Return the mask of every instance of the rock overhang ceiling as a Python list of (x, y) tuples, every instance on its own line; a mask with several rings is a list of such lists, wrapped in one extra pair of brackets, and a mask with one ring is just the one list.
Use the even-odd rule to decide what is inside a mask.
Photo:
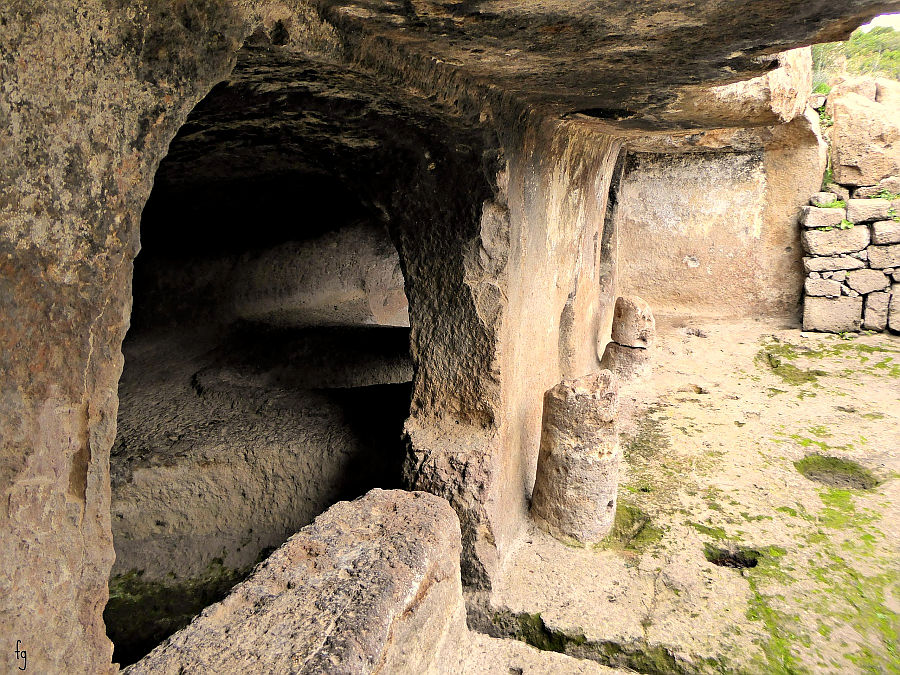
[[(224, 172), (228, 177), (295, 172), (328, 176), (383, 161), (386, 143), (397, 145), (396, 129), (423, 129), (439, 117), (445, 125), (453, 118), (472, 129), (486, 115), (517, 114), (530, 109), (547, 116), (589, 124), (601, 131), (634, 139), (686, 130), (741, 128), (770, 125), (772, 119), (757, 119), (743, 106), (707, 107), (710, 87), (757, 76), (779, 66), (776, 53), (800, 45), (841, 38), (871, 17), (899, 7), (900, 3), (870, 0), (794, 2), (773, 1), (675, 0), (663, 3), (606, 2), (466, 1), (320, 0), (314, 5), (324, 24), (286, 6), (245, 42), (233, 74), (196, 108), (174, 144), (156, 182), (186, 184)], [(309, 37), (324, 30), (331, 32), (332, 47), (309, 46)]]
[(681, 103), (697, 94), (698, 85), (717, 85), (757, 76), (776, 66), (773, 55), (798, 46), (841, 39), (870, 18), (900, 8), (900, 3), (877, 0), (790, 0), (677, 0), (649, 3), (626, 0), (594, 1), (466, 1), (320, 0), (316, 7), (344, 35), (360, 34), (355, 40), (376, 36), (399, 52), (453, 67), (484, 88), (509, 94), (548, 114), (591, 120), (604, 128), (643, 131), (737, 126), (740, 120), (713, 116), (706, 118)]
[(196, 247), (208, 249), (211, 244), (227, 244), (229, 231), (242, 242), (247, 222), (256, 222), (256, 235), (264, 227), (299, 228), (294, 236), (308, 236), (354, 220), (384, 221), (387, 217), (385, 204), (391, 193), (452, 154), (471, 155), (480, 165), (482, 148), (492, 135), (465, 116), (446, 114), (426, 99), (345, 64), (297, 52), (281, 45), (250, 43), (240, 50), (234, 70), (195, 107), (169, 148), (155, 176), (154, 191), (144, 211), (142, 235), (145, 245), (153, 238), (170, 239), (198, 229), (198, 223), (209, 223), (219, 233), (212, 238), (199, 232)]

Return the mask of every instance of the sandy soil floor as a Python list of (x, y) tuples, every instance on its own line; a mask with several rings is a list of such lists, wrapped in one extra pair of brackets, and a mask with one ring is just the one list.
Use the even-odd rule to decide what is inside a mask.
[(900, 673), (900, 480), (900, 340), (897, 336), (808, 334), (762, 321), (695, 323), (661, 320), (651, 379), (622, 388), (621, 440), (625, 456), (616, 529), (607, 544), (594, 548), (570, 548), (535, 529), (509, 557), (508, 570), (490, 601), (494, 633), (512, 635), (544, 649), (643, 672), (852, 673)]

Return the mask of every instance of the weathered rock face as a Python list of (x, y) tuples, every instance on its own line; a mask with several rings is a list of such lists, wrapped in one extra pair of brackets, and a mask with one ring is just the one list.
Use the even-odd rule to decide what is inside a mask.
[(257, 255), (245, 262), (235, 281), (235, 312), (241, 319), (286, 325), (367, 325), (409, 326), (408, 306), (403, 287), (403, 279), (397, 254), (385, 233), (381, 236), (370, 227), (359, 226), (340, 230), (309, 243), (284, 245)]
[[(468, 345), (452, 352), (466, 357), (447, 361), (452, 345), (434, 340), (439, 334), (461, 340), (457, 326), (461, 318), (449, 312), (445, 301), (428, 311), (410, 294), (413, 350), (421, 349), (419, 365), (428, 364), (424, 378), (419, 370), (411, 417), (405, 425), (412, 451), (404, 472), (410, 485), (445, 496), (460, 514), (465, 548), (472, 554), (463, 561), (464, 582), (486, 588), (516, 536), (528, 522), (527, 496), (534, 480), (540, 434), (541, 397), (534, 395), (564, 378), (596, 370), (599, 362), (595, 335), (611, 320), (613, 288), (608, 277), (612, 253), (605, 224), (606, 198), (621, 142), (573, 124), (541, 121), (514, 128), (504, 146), (508, 165), (497, 176), (495, 197), (484, 204), (477, 230), (469, 232), (462, 259), (449, 255), (416, 259), (406, 266), (408, 286), (416, 287), (409, 270), (431, 273), (421, 281), (427, 289), (442, 281), (442, 294), (461, 278), (465, 285), (454, 298), (472, 298), (475, 306), (460, 315), (473, 323)], [(424, 313), (421, 329), (428, 339), (416, 338), (416, 317), (420, 307)]]
[[(800, 223), (806, 227), (814, 228), (817, 227), (834, 227), (840, 224), (844, 219), (846, 214), (844, 209), (840, 208), (821, 208), (813, 206), (803, 206), (801, 210)], [(832, 193), (819, 193), (822, 194), (828, 194), (830, 198), (827, 203), (833, 202), (836, 198)]]
[(890, 176), (881, 180), (876, 185), (857, 188), (853, 194), (854, 198), (876, 198), (882, 191), (894, 194), (900, 194), (900, 176)]
[[(337, 165), (350, 168), (350, 147), (371, 180), (371, 212), (387, 209), (406, 281), (416, 373), (410, 481), (451, 497), (464, 522), (466, 561), (488, 561), (523, 521), (536, 453), (541, 391), (560, 378), (548, 362), (568, 376), (596, 367), (594, 331), (609, 310), (595, 292), (600, 278), (609, 279), (600, 232), (606, 191), (621, 141), (547, 118), (521, 130), (518, 113), (530, 106), (546, 116), (581, 111), (605, 130), (721, 126), (730, 120), (667, 111), (681, 85), (731, 80), (763, 70), (755, 57), (808, 42), (841, 38), (862, 21), (898, 3), (869, 0), (802, 6), (767, 0), (746, 13), (743, 3), (681, 2), (661, 8), (618, 2), (601, 12), (575, 6), (549, 11), (543, 3), (450, 5), (287, 1), (114, 3), (89, 0), (72, 4), (15, 0), (0, 6), (0, 130), (0, 250), (3, 317), (0, 483), (6, 507), (0, 514), (2, 634), (20, 636), (37, 671), (101, 672), (109, 668), (111, 650), (100, 619), (111, 561), (108, 454), (114, 438), (121, 347), (130, 311), (131, 263), (138, 249), (138, 221), (161, 157), (191, 108), (231, 72), (241, 46), (264, 52), (249, 80), (257, 92), (280, 91), (262, 112), (279, 119), (267, 153), (235, 153), (252, 120), (224, 116), (226, 124), (196, 135), (229, 149), (223, 156), (279, 162), (283, 147), (298, 155), (290, 131), (297, 120), (344, 154)], [(372, 137), (340, 125), (349, 118), (299, 106), (287, 94), (311, 60), (335, 72), (366, 71), (378, 90), (399, 89), (403, 100), (416, 102), (411, 112), (372, 116), (395, 141), (366, 155)], [(367, 98), (333, 80), (317, 84), (317, 91), (333, 91), (369, 120)], [(251, 163), (221, 162), (222, 154), (211, 154), (210, 165), (243, 183)], [(496, 182), (501, 145), (509, 166), (509, 192)], [(509, 257), (504, 257), (504, 216), (509, 211)], [(387, 148), (393, 173), (375, 161)], [(174, 251), (188, 233), (170, 241)]]
[(870, 232), (868, 227), (860, 226), (846, 229), (819, 230), (815, 229), (805, 230), (802, 234), (802, 240), (804, 248), (808, 253), (821, 256), (858, 252), (866, 248), (870, 242)]
[(803, 261), (804, 267), (807, 272), (815, 272), (860, 269), (866, 266), (865, 261), (855, 257), (839, 255), (840, 256), (812, 257), (804, 257)]
[(460, 534), (457, 518), (447, 502), (430, 494), (375, 490), (355, 502), (340, 502), (287, 541), (223, 601), (209, 607), (193, 622), (126, 671), (130, 673), (231, 672), (257, 670), (262, 662), (272, 671), (320, 673), (428, 673), (438, 665), (444, 648), (452, 653), (466, 629), (459, 572)]
[(854, 223), (864, 223), (884, 220), (890, 217), (891, 202), (886, 199), (851, 199), (847, 201), (847, 219)]
[(882, 246), (873, 246), (868, 249), (869, 266), (874, 269), (896, 268), (900, 267), (900, 244), (893, 244)]
[(835, 181), (845, 185), (874, 185), (884, 178), (900, 174), (900, 120), (897, 115), (897, 106), (890, 103), (897, 100), (884, 96), (879, 100), (874, 80), (867, 83), (871, 90), (858, 93), (854, 90), (830, 95), (828, 105), (832, 112), (834, 123), (832, 130), (832, 159)]
[(836, 82), (829, 93), (826, 103), (826, 112), (833, 117), (835, 103), (843, 97), (852, 94), (856, 94), (871, 101), (875, 101), (877, 94), (877, 85), (874, 79), (869, 77), (847, 77)]
[(807, 296), (823, 296), (833, 298), (841, 296), (841, 284), (834, 280), (818, 278), (807, 278), (804, 285), (804, 291)]
[(0, 150), (2, 195), (0, 239), (4, 262), (0, 294), (5, 324), (0, 360), (4, 381), (0, 417), (4, 445), (0, 460), (0, 486), (6, 506), (0, 515), (0, 556), (3, 635), (19, 635), (29, 650), (29, 667), (44, 672), (103, 672), (109, 668), (111, 651), (101, 617), (113, 553), (109, 520), (108, 452), (115, 434), (116, 386), (122, 368), (121, 343), (129, 318), (131, 263), (138, 245), (138, 217), (148, 195), (154, 170), (178, 124), (212, 82), (226, 75), (243, 37), (243, 23), (235, 20), (233, 8), (218, 6), (202, 12), (187, 7), (184, 22), (161, 16), (160, 7), (123, 10), (101, 2), (82, 2), (77, 10), (62, 3), (33, 4), (5, 3), (0, 11), (2, 53), (16, 58), (3, 59)]
[(890, 279), (881, 270), (873, 269), (862, 269), (848, 272), (847, 277), (847, 285), (852, 289), (862, 294), (883, 290), (890, 285)]
[(900, 243), (900, 222), (890, 220), (886, 221), (881, 221), (873, 223), (872, 228), (872, 243), (878, 245)]
[(892, 292), (889, 305), (888, 320), (888, 326), (894, 333), (900, 333), (900, 284), (894, 284), (892, 287)]
[(686, 103), (702, 116), (713, 114), (724, 119), (744, 119), (740, 126), (749, 127), (787, 123), (804, 114), (812, 85), (812, 57), (809, 48), (801, 48), (778, 54), (776, 68), (763, 76), (714, 88), (695, 97), (685, 96)]
[(132, 663), (207, 605), (216, 600), (263, 556), (339, 499), (354, 498), (372, 487), (399, 487), (404, 448), (399, 438), (409, 407), (412, 373), (406, 330), (380, 328), (238, 331), (222, 343), (219, 335), (182, 329), (170, 333), (130, 334), (124, 348), (126, 363), (119, 391), (118, 433), (110, 457), (112, 480), (112, 528), (116, 553), (105, 617), (108, 633), (116, 644), (115, 661)]
[(883, 331), (887, 327), (889, 306), (891, 298), (891, 294), (886, 292), (873, 292), (866, 296), (865, 301), (863, 329), (868, 330)]
[(564, 381), (545, 393), (540, 451), (530, 513), (540, 527), (561, 540), (586, 545), (598, 544), (612, 527), (615, 511), (621, 454), (615, 422), (618, 406), (618, 384), (615, 375), (607, 370), (578, 379)]
[(640, 294), (659, 312), (691, 311), (718, 315), (755, 313), (782, 314), (795, 311), (802, 283), (801, 250), (796, 224), (810, 193), (818, 189), (825, 162), (826, 145), (818, 133), (818, 119), (808, 114), (753, 142), (757, 149), (739, 152), (724, 150), (670, 154), (631, 154), (615, 217), (620, 244), (618, 274), (623, 291)]

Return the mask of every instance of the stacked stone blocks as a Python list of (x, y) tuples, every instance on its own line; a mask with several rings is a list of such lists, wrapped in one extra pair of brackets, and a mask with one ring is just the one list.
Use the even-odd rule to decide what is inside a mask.
[(820, 192), (813, 196), (809, 206), (802, 207), (800, 221), (802, 228), (801, 239), (806, 256), (803, 261), (807, 277), (805, 282), (803, 329), (831, 332), (842, 332), (863, 330), (900, 332), (900, 198), (889, 189), (898, 180), (893, 177), (882, 182), (887, 185), (856, 189), (851, 199), (836, 192)]

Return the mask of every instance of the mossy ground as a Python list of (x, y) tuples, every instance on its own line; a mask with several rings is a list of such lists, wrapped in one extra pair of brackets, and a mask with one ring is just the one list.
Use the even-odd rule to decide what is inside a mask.
[(652, 675), (688, 675), (721, 672), (722, 664), (711, 659), (696, 664), (679, 660), (663, 646), (651, 645), (639, 640), (624, 644), (613, 641), (590, 641), (581, 633), (569, 633), (549, 628), (540, 613), (526, 613), (496, 612), (493, 617), (494, 635), (515, 638), (541, 650), (558, 652), (579, 658), (588, 659), (615, 668)]
[[(900, 378), (900, 347), (888, 339), (882, 344), (872, 344), (863, 340), (857, 334), (824, 335), (811, 343), (808, 338), (806, 345), (793, 338), (787, 339), (769, 335), (762, 342), (762, 348), (757, 352), (756, 361), (758, 366), (775, 374), (785, 383), (796, 387), (817, 382), (823, 376), (830, 375), (847, 377), (864, 373), (881, 377)], [(828, 362), (828, 371), (816, 366)]]
[(800, 473), (810, 480), (836, 487), (864, 489), (871, 489), (878, 485), (879, 481), (870, 471), (853, 461), (831, 456), (818, 454), (811, 454), (795, 462), (794, 465)]
[[(682, 332), (662, 340), (653, 378), (641, 388), (624, 389), (619, 400), (637, 399), (623, 429), (624, 462), (617, 523), (607, 547), (575, 550), (545, 542), (523, 564), (501, 593), (532, 598), (516, 604), (554, 635), (554, 644), (572, 655), (605, 645), (608, 652), (641, 644), (641, 652), (666, 655), (654, 663), (600, 661), (646, 672), (811, 673), (899, 673), (897, 600), (900, 596), (900, 563), (896, 551), (900, 464), (900, 393), (892, 372), (900, 341), (887, 335), (801, 337), (797, 330), (769, 330), (749, 323), (702, 326), (709, 339)], [(720, 552), (751, 552), (756, 564), (715, 565)], [(655, 528), (652, 540), (641, 545), (621, 544), (644, 523)]]
[(606, 545), (633, 551), (640, 551), (649, 545), (659, 541), (662, 537), (663, 531), (652, 523), (650, 516), (639, 508), (628, 504), (621, 499), (617, 503), (613, 529), (607, 540)]
[(767, 366), (771, 372), (779, 377), (787, 384), (796, 386), (804, 384), (817, 382), (818, 378), (829, 373), (820, 369), (802, 369), (788, 362), (782, 357), (770, 350), (764, 349), (758, 353), (757, 361), (765, 367)]

